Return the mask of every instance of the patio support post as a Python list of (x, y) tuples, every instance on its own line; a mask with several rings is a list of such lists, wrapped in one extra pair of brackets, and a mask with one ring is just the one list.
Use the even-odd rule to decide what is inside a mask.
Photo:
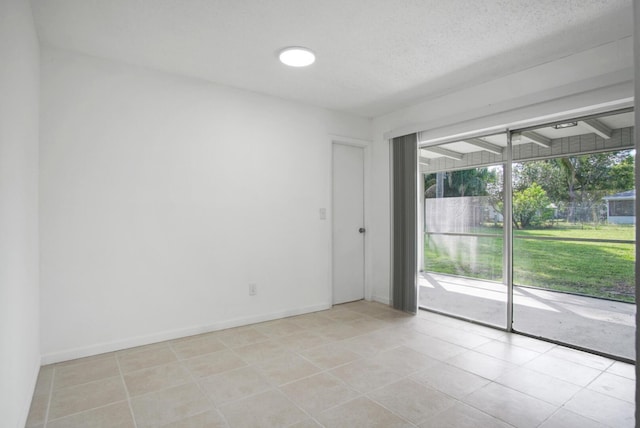
[(504, 165), (504, 172), (503, 195), (504, 199), (503, 234), (503, 275), (507, 289), (507, 313), (506, 328), (508, 332), (512, 332), (513, 320), (513, 231), (512, 213), (513, 209), (512, 204), (512, 165), (513, 161), (512, 142), (512, 135), (511, 130), (507, 129), (507, 138), (506, 161)]

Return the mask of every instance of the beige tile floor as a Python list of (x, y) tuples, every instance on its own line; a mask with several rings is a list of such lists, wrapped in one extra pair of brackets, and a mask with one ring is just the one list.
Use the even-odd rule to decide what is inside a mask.
[(386, 427), (483, 427), (581, 427), (634, 427), (634, 366), (423, 311), (413, 318), (377, 303), (355, 302), (321, 312), (180, 339), (42, 367), (26, 427), (56, 428), (93, 427)]

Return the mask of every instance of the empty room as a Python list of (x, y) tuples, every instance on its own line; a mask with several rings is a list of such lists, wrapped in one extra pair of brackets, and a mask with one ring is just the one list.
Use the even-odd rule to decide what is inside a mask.
[(636, 111), (640, 5), (630, 0), (529, 1), (241, 0), (0, 0), (0, 426), (15, 428), (132, 427), (498, 427), (636, 427)]

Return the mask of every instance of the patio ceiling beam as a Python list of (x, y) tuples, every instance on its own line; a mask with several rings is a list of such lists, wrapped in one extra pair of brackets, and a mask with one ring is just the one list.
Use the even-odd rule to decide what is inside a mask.
[(464, 156), (463, 154), (452, 150), (446, 149), (439, 147), (425, 147), (421, 149), (424, 150), (432, 152), (438, 154), (442, 156), (456, 160), (462, 160)]
[(420, 155), (419, 160), (420, 165), (423, 165), (428, 166), (430, 163), (430, 159), (421, 156)]
[(545, 148), (550, 148), (552, 144), (552, 140), (548, 138), (535, 132), (529, 131), (525, 131), (521, 133), (522, 137), (526, 138), (534, 143), (539, 145)]
[(499, 146), (488, 142), (478, 138), (473, 138), (464, 140), (467, 143), (478, 147), (486, 151), (499, 155), (503, 153), (504, 147)]
[(610, 139), (612, 135), (612, 129), (600, 121), (596, 119), (587, 119), (581, 122), (584, 126), (596, 134), (604, 139)]

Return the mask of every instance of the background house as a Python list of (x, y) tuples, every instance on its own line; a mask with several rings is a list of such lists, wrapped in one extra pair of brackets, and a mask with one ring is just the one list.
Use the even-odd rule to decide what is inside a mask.
[(606, 201), (607, 209), (607, 222), (615, 224), (635, 224), (635, 189), (627, 191), (604, 197), (603, 200)]

